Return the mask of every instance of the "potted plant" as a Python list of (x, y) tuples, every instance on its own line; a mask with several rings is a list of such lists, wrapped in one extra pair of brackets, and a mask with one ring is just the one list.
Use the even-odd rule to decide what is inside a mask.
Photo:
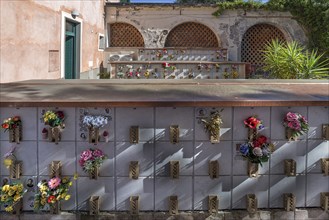
[(20, 142), (22, 139), (22, 122), (20, 116), (13, 116), (15, 117), (11, 117), (4, 120), (2, 124), (2, 128), (5, 129), (4, 132), (9, 131), (9, 142), (13, 142), (20, 143)]
[(286, 136), (289, 141), (296, 141), (298, 137), (305, 133), (309, 130), (309, 127), (308, 122), (305, 117), (298, 113), (288, 112), (285, 117), (283, 123), (283, 124), (286, 129)]
[(52, 178), (48, 181), (45, 179), (39, 182), (38, 185), (38, 192), (39, 193), (35, 194), (34, 201), (34, 208), (35, 210), (39, 210), (45, 207), (47, 205), (50, 209), (51, 214), (58, 214), (60, 210), (60, 201), (63, 200), (69, 200), (71, 196), (68, 193), (69, 189), (72, 185), (72, 181), (67, 177), (61, 178), (57, 177), (53, 177), (55, 178)]
[(108, 117), (99, 115), (98, 116), (94, 115), (85, 115), (83, 118), (83, 124), (88, 127), (89, 133), (89, 143), (92, 143), (97, 144), (99, 140), (99, 129), (104, 126), (108, 123)]
[(43, 115), (42, 119), (43, 117), (44, 124), (49, 126), (48, 131), (48, 135), (49, 141), (54, 142), (55, 142), (57, 145), (61, 138), (61, 132), (65, 127), (64, 121), (65, 119), (64, 113), (61, 111), (48, 111)]
[(83, 171), (89, 174), (90, 179), (97, 179), (97, 178), (99, 174), (99, 169), (102, 164), (107, 157), (100, 149), (93, 149), (91, 148), (86, 150), (81, 153), (79, 163), (80, 165), (83, 169)]
[(6, 213), (7, 212), (14, 212), (18, 215), (22, 209), (22, 198), (26, 191), (26, 189), (24, 189), (23, 184), (18, 182), (13, 182), (15, 183), (7, 183), (0, 187), (0, 204), (4, 204)]

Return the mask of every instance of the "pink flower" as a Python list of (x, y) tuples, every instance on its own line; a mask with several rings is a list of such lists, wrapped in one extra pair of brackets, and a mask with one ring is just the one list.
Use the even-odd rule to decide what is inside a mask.
[(84, 160), (85, 161), (86, 161), (91, 158), (92, 158), (92, 151), (90, 150), (86, 150), (81, 154), (80, 158)]
[(100, 157), (104, 155), (102, 151), (98, 149), (95, 149), (93, 153), (93, 156), (96, 157)]
[(61, 179), (57, 177), (53, 178), (48, 181), (48, 185), (50, 189), (55, 189), (58, 185), (59, 187), (59, 185), (61, 181)]
[(297, 114), (290, 112), (289, 111), (286, 115), (286, 120), (289, 121), (294, 121), (298, 119), (298, 118)]

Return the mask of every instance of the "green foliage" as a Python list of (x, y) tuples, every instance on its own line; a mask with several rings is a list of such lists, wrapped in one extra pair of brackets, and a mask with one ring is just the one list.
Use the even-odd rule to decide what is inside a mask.
[(309, 48), (319, 51), (322, 53), (325, 52), (327, 57), (329, 54), (329, 0), (271, 0), (267, 3), (261, 3), (260, 1), (256, 1), (250, 0), (245, 2), (242, 0), (236, 0), (232, 2), (221, 2), (217, 3), (219, 9), (212, 14), (216, 16), (221, 15), (224, 10), (231, 9), (242, 9), (244, 10), (259, 9), (281, 11), (290, 11), (297, 21), (305, 27), (309, 41)]
[(110, 73), (104, 72), (99, 72), (101, 73), (97, 74), (100, 78), (101, 79), (110, 79), (111, 76)]
[(269, 72), (273, 78), (288, 79), (307, 79), (311, 78), (315, 79), (328, 78), (329, 74), (329, 68), (325, 67), (329, 65), (328, 59), (321, 61), (320, 60), (324, 54), (318, 55), (316, 51), (309, 52), (302, 46), (295, 41), (290, 42), (286, 43), (282, 43), (277, 40), (274, 40), (268, 44), (264, 52), (264, 64), (265, 62), (264, 70)]
[[(225, 1), (225, 0), (176, 0), (176, 3), (183, 4), (190, 4), (194, 3), (201, 4), (214, 4), (218, 2), (222, 2)], [(233, 0), (226, 0), (226, 1), (231, 2), (235, 0)]]

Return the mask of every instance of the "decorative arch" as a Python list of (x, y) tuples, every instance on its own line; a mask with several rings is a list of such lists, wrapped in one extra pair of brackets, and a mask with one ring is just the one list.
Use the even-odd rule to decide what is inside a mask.
[(112, 47), (144, 47), (144, 41), (143, 37), (136, 27), (130, 24), (121, 22), (116, 22), (118, 23), (111, 23), (109, 29), (110, 29), (109, 34), (109, 46)]
[(253, 64), (256, 68), (263, 66), (263, 50), (265, 49), (265, 45), (273, 39), (277, 39), (283, 42), (287, 41), (283, 32), (278, 28), (273, 25), (263, 23), (257, 24), (252, 26), (247, 30), (243, 36), (241, 44), (241, 62), (247, 62)]
[(219, 47), (219, 43), (217, 38), (213, 31), (208, 27), (205, 25), (199, 23), (193, 22), (186, 22), (181, 24), (180, 24), (173, 28), (169, 33), (166, 39), (165, 43), (165, 47)]

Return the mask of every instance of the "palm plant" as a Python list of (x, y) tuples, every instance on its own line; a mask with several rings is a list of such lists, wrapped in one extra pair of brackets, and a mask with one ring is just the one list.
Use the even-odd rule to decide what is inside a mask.
[(295, 41), (290, 42), (286, 43), (280, 42), (276, 39), (266, 45), (264, 52), (264, 62), (265, 64), (263, 68), (264, 70), (269, 72), (273, 78), (288, 79), (293, 79), (328, 78), (329, 74), (329, 64), (328, 59), (321, 60), (324, 54), (318, 55), (316, 51), (308, 52), (305, 48)]

